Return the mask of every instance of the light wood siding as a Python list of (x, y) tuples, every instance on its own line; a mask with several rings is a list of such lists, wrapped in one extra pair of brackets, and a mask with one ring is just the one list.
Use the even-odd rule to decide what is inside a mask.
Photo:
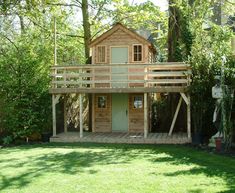
[(143, 99), (144, 97), (144, 95), (142, 94), (129, 94), (129, 131), (130, 133), (139, 132), (143, 133), (144, 131), (144, 100), (143, 100), (143, 104), (141, 109), (135, 109), (133, 108), (134, 96), (141, 96), (142, 98)]
[[(144, 80), (144, 75), (129, 75), (129, 80)], [(144, 67), (142, 68), (137, 68), (133, 69), (135, 68), (129, 69), (129, 71), (127, 72), (134, 73), (144, 73)], [(144, 83), (129, 83), (129, 86), (132, 87), (143, 87), (144, 85)]]
[[(94, 97), (94, 103), (95, 107), (94, 111), (94, 132), (111, 132), (111, 120), (112, 122), (111, 115), (111, 95), (109, 94), (95, 94)], [(106, 96), (107, 98), (106, 108), (98, 108), (98, 97), (100, 96)]]
[[(101, 73), (108, 74), (110, 73), (110, 69), (104, 68), (98, 68), (100, 69), (95, 69), (94, 71), (94, 75), (93, 79), (96, 80), (109, 80), (110, 78), (110, 76), (108, 75), (101, 76), (100, 74), (103, 74)], [(95, 83), (95, 87), (98, 88), (106, 87), (110, 87), (110, 83)], [(98, 72), (99, 76), (96, 76), (96, 72), (97, 74)]]
[(98, 62), (97, 53), (96, 55), (97, 51), (99, 45), (107, 46), (106, 49), (106, 60), (105, 64), (110, 63), (111, 59), (111, 47), (114, 46), (120, 46), (120, 47), (124, 46), (128, 46), (129, 50), (128, 57), (128, 63), (137, 63), (135, 62), (133, 60), (133, 44), (139, 44), (143, 45), (143, 61), (138, 63), (148, 63), (148, 49), (149, 51), (148, 45), (146, 45), (141, 42), (135, 38), (131, 36), (122, 30), (120, 29), (119, 29), (112, 34), (98, 44), (96, 45), (92, 48), (93, 64), (97, 63)]
[[(128, 63), (131, 64), (141, 63), (145, 64), (148, 63), (150, 58), (149, 53), (150, 52), (149, 45), (144, 43), (137, 39), (133, 36), (127, 33), (123, 29), (119, 29), (113, 33), (109, 36), (108, 36), (97, 44), (93, 45), (92, 49), (92, 64), (97, 64), (98, 60), (97, 51), (99, 46), (106, 46), (106, 50), (105, 54), (106, 58), (104, 64), (111, 64), (111, 47), (128, 47)], [(96, 132), (112, 132), (112, 113), (111, 94), (94, 94), (94, 119), (93, 117), (94, 122), (93, 131)], [(144, 97), (144, 94), (129, 94), (128, 99), (129, 116), (128, 121), (128, 132), (132, 133), (133, 132), (139, 132), (144, 133), (144, 108), (138, 109), (133, 109), (133, 102), (134, 96), (140, 96)], [(137, 61), (139, 62), (134, 61), (133, 54), (133, 45), (142, 45), (142, 61)], [(107, 96), (107, 109), (98, 109), (97, 98), (102, 95)], [(111, 70), (99, 68), (95, 70), (93, 79), (100, 80), (110, 78), (105, 75), (103, 76), (96, 77), (95, 73), (109, 73)], [(128, 78), (130, 80), (143, 80), (145, 76), (141, 75), (129, 75)], [(127, 70), (130, 72), (143, 73), (145, 68), (132, 69)], [(139, 87), (144, 86), (143, 83), (130, 83), (129, 87)], [(96, 83), (95, 87), (109, 87), (111, 84)]]

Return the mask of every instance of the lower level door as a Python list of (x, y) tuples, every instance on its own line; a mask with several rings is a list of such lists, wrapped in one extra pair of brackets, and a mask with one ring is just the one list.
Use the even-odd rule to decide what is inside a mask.
[(118, 131), (122, 132), (124, 131), (128, 131), (128, 94), (112, 94), (112, 131)]

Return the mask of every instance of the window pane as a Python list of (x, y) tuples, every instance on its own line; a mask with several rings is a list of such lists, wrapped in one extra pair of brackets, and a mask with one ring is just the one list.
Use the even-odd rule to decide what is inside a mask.
[(134, 53), (138, 52), (137, 51), (137, 46), (134, 46)]
[(137, 61), (137, 54), (135, 52), (134, 57), (134, 61)]
[(134, 104), (133, 105), (135, 109), (142, 108), (143, 107), (143, 103), (142, 96), (135, 96), (134, 99)]
[(134, 45), (134, 49), (133, 54), (134, 58), (133, 56), (134, 61), (142, 61), (142, 45)]
[(98, 57), (97, 60), (99, 62), (105, 62), (105, 46), (99, 46), (97, 50), (98, 50), (97, 57)]
[(98, 99), (98, 108), (106, 108), (106, 104), (107, 100), (106, 101), (106, 96), (99, 96)]

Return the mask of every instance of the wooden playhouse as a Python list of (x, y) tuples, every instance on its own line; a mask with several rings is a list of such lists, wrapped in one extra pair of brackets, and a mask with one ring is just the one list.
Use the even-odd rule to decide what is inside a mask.
[[(154, 63), (156, 51), (153, 45), (146, 39), (140, 35), (118, 23), (110, 29), (90, 43), (92, 62), (90, 65), (68, 65), (64, 66), (56, 65), (51, 67), (52, 73), (52, 82), (50, 92), (52, 94), (53, 120), (53, 136), (50, 141), (80, 141), (138, 143), (187, 143), (191, 141), (190, 98), (187, 89), (190, 83), (191, 70), (188, 64), (180, 63)], [(79, 94), (81, 104), (82, 95), (87, 94), (92, 94), (92, 107), (88, 110), (92, 112), (92, 125), (91, 132), (83, 132), (83, 126), (82, 113), (80, 113), (80, 127), (78, 132), (68, 132), (67, 128), (66, 113), (66, 109), (64, 112), (64, 133), (57, 134), (56, 123), (56, 105), (60, 98), (73, 93)], [(152, 133), (149, 126), (151, 119), (150, 113), (151, 109), (151, 97), (156, 93), (180, 93), (180, 98), (168, 133)], [(187, 108), (187, 128), (185, 128), (185, 133), (178, 134), (173, 132), (175, 123), (182, 101), (186, 102)], [(80, 112), (82, 112), (82, 105), (80, 106)]]

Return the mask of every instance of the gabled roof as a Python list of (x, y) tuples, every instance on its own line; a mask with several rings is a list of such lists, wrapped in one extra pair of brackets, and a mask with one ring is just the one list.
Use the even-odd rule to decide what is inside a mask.
[(129, 35), (141, 42), (141, 43), (146, 44), (149, 46), (153, 46), (152, 45), (150, 42), (140, 35), (133, 31), (132, 31), (120, 23), (116, 23), (112, 28), (101, 35), (92, 41), (90, 43), (90, 47), (92, 47), (97, 44), (104, 40), (105, 39), (110, 36), (115, 32), (120, 29), (127, 33)]

